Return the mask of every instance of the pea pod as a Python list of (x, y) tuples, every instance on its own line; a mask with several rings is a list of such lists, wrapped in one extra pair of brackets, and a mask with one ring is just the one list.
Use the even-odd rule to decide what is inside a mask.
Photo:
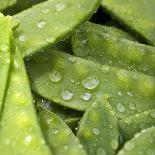
[(152, 110), (146, 111), (139, 114), (134, 115), (127, 118), (125, 118), (119, 121), (120, 128), (122, 136), (127, 140), (131, 138), (137, 133), (144, 129), (154, 126), (155, 126), (155, 111), (153, 108)]
[(14, 6), (17, 0), (0, 0), (0, 11), (2, 11), (9, 7), (13, 6), (13, 4)]
[(1, 13), (0, 15), (0, 82), (1, 80), (0, 85), (0, 90), (1, 88), (0, 95), (0, 113), (1, 115), (1, 110), (3, 105), (5, 93), (7, 85), (9, 73), (10, 63), (10, 58), (11, 42), (11, 35), (12, 31), (11, 26), (11, 18), (9, 17), (4, 17)]
[(103, 64), (110, 65), (135, 71), (137, 71), (153, 76), (155, 75), (155, 48), (151, 46), (143, 45), (145, 44), (140, 44), (137, 42), (130, 40), (133, 38), (125, 34), (118, 29), (99, 25), (91, 23), (86, 23), (81, 26), (75, 33), (72, 38), (73, 53), (78, 56)]
[[(28, 56), (32, 54), (37, 51), (39, 51), (50, 45), (52, 45), (61, 40), (67, 35), (71, 33), (75, 28), (90, 17), (94, 12), (97, 8), (99, 4), (99, 0), (86, 0), (88, 1), (82, 0), (77, 0), (79, 1), (71, 0), (64, 0), (60, 2), (59, 0), (48, 0), (50, 1), (43, 2), (32, 7), (12, 17), (20, 19), (21, 23), (14, 33), (15, 39), (20, 51), (21, 51), (23, 57)], [(31, 17), (31, 21), (30, 19), (29, 17)]]
[(142, 131), (142, 132), (135, 135), (134, 138), (132, 138), (129, 142), (128, 140), (122, 149), (121, 149), (117, 155), (154, 155), (155, 153), (155, 127), (153, 127)]
[[(106, 11), (115, 19), (116, 19), (123, 24), (132, 30), (135, 35), (136, 35), (137, 32), (137, 35), (139, 39), (140, 37), (143, 42), (147, 42), (149, 44), (155, 45), (155, 33), (154, 29), (155, 25), (154, 20), (155, 22), (154, 12), (155, 6), (155, 2), (154, 0), (150, 0), (148, 4), (147, 0), (126, 0), (124, 3), (124, 0), (102, 0), (101, 4)], [(146, 14), (144, 13), (145, 11), (146, 13)]]
[(31, 91), (29, 87), (29, 84), (26, 72), (24, 66), (22, 58), (18, 49), (14, 47), (14, 44), (11, 49), (11, 60), (10, 79), (8, 84), (8, 88), (5, 96), (5, 100), (2, 113), (0, 131), (0, 150), (1, 154), (6, 155), (31, 155), (29, 154), (36, 155), (52, 155), (45, 141), (40, 129), (36, 116), (33, 104), (32, 105)]
[(39, 116), (39, 121), (44, 132), (46, 138), (51, 148), (54, 152), (55, 155), (86, 155), (86, 153), (82, 146), (79, 142), (78, 140), (72, 132), (62, 120), (57, 116), (54, 113), (47, 111), (48, 110), (41, 108), (38, 114)]
[(100, 101), (101, 102), (97, 101), (99, 102), (94, 102), (91, 107), (87, 109), (80, 123), (77, 133), (77, 135), (84, 147), (87, 151), (89, 155), (106, 154), (111, 155), (115, 154), (116, 151), (118, 146), (118, 133), (119, 135), (118, 128), (118, 121), (116, 117), (114, 112), (108, 102)]
[(39, 55), (34, 55), (30, 60), (26, 62), (27, 70), (30, 78), (32, 89), (34, 92), (56, 103), (66, 107), (74, 109), (83, 111), (87, 108), (91, 106), (95, 99), (99, 97), (106, 98), (110, 103), (115, 110), (119, 118), (131, 115), (151, 109), (155, 108), (154, 99), (155, 101), (155, 78), (150, 76), (122, 69), (97, 64), (87, 60), (80, 58), (61, 52), (53, 50), (54, 51), (49, 50)]

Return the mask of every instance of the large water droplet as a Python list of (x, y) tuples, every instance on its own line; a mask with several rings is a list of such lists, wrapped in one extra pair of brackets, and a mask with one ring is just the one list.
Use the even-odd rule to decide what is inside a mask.
[(110, 146), (111, 144), (111, 148), (115, 150), (118, 148), (118, 141), (116, 140), (112, 140)]
[(68, 101), (72, 99), (73, 97), (73, 93), (67, 90), (63, 90), (61, 93), (61, 95), (62, 99)]
[(58, 11), (62, 11), (66, 8), (66, 4), (62, 3), (59, 3), (55, 5), (55, 6), (56, 11), (60, 12)]
[(93, 133), (96, 135), (100, 135), (100, 130), (97, 128), (93, 128)]
[(96, 88), (99, 84), (99, 81), (97, 77), (93, 76), (88, 76), (90, 77), (85, 78), (82, 82), (84, 88), (91, 90)]
[(126, 109), (124, 105), (120, 103), (117, 103), (116, 106), (116, 110), (121, 113), (125, 112)]
[(81, 94), (81, 98), (86, 101), (89, 101), (90, 100), (92, 95), (89, 93), (85, 92), (82, 96)]
[(44, 20), (42, 20), (37, 23), (37, 27), (41, 29), (45, 27), (46, 25), (46, 21)]
[(32, 137), (33, 136), (29, 135), (25, 137), (24, 141), (27, 146), (30, 142), (31, 144), (32, 138)]
[(55, 83), (60, 81), (62, 77), (61, 78), (61, 73), (57, 71), (53, 71), (53, 72), (49, 74), (49, 77), (50, 81)]

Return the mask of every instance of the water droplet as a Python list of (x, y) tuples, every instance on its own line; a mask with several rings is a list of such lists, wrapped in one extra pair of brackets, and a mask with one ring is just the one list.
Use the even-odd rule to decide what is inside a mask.
[(75, 63), (76, 62), (76, 58), (72, 56), (70, 56), (69, 59), (70, 62)]
[(131, 151), (134, 147), (134, 144), (130, 142), (126, 143), (124, 148), (127, 150)]
[(90, 100), (92, 95), (89, 93), (85, 92), (81, 97), (83, 100), (88, 101)]
[(68, 101), (72, 99), (73, 97), (73, 93), (67, 90), (63, 90), (61, 93), (61, 95), (62, 99)]
[(93, 128), (93, 133), (96, 135), (100, 135), (100, 130), (97, 128)]
[(109, 73), (110, 69), (110, 67), (108, 66), (101, 66), (101, 71), (106, 74)]
[(60, 81), (62, 77), (61, 78), (61, 73), (57, 71), (53, 71), (53, 72), (49, 74), (49, 77), (50, 81), (55, 83)]
[(122, 91), (118, 91), (118, 95), (121, 96), (123, 95)]
[(121, 70), (123, 69), (117, 71), (117, 75), (118, 79), (124, 82), (127, 82), (129, 77), (128, 72), (125, 70)]
[(54, 134), (58, 134), (59, 132), (59, 130), (55, 128), (53, 129), (52, 130), (53, 135)]
[(130, 102), (129, 107), (131, 110), (135, 110), (136, 108), (135, 104), (131, 103)]
[(151, 117), (154, 118), (155, 118), (155, 111), (151, 113)]
[(37, 23), (37, 27), (41, 29), (45, 27), (46, 25), (46, 21), (42, 20)]
[(143, 71), (145, 72), (149, 71), (149, 65), (148, 67), (147, 65), (143, 67)]
[(0, 49), (2, 52), (6, 52), (9, 48), (7, 44), (0, 44)]
[(27, 144), (31, 143), (32, 139), (32, 137), (33, 136), (29, 135), (27, 136), (26, 136), (24, 140), (25, 144)]
[(127, 95), (132, 97), (133, 95), (134, 94), (130, 91), (127, 91)]
[(106, 151), (102, 148), (98, 148), (100, 149), (97, 149), (97, 155), (107, 155)]
[(92, 90), (90, 89), (94, 89), (99, 85), (99, 81), (97, 77), (93, 76), (90, 76), (86, 78), (82, 81), (83, 86), (87, 89)]
[(124, 105), (120, 103), (116, 104), (116, 110), (121, 113), (125, 112), (126, 109)]
[(111, 144), (111, 148), (115, 150), (118, 148), (118, 141), (116, 140), (112, 140), (110, 146)]
[(46, 14), (48, 14), (50, 10), (48, 9), (50, 8), (43, 8), (41, 11), (41, 13)]
[(99, 106), (100, 105), (96, 102), (93, 102), (92, 105), (93, 108), (98, 108)]
[(56, 11), (59, 11), (57, 12), (62, 11), (66, 8), (66, 5), (63, 3), (59, 3), (55, 5)]
[(108, 124), (108, 128), (112, 129), (113, 127), (113, 125), (112, 124)]
[(26, 36), (23, 34), (19, 35), (19, 39), (18, 37), (19, 41), (24, 42), (26, 40)]

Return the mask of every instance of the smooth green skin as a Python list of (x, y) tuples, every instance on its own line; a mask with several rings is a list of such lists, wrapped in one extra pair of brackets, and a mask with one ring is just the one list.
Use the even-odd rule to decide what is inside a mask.
[(142, 131), (142, 132), (135, 135), (134, 138), (132, 138), (129, 142), (128, 140), (122, 149), (121, 149), (117, 155), (154, 155), (155, 153), (155, 127), (153, 127)]
[(11, 52), (12, 52), (12, 60), (10, 74), (10, 80), (8, 84), (8, 88), (6, 93), (5, 100), (2, 113), (0, 131), (0, 151), (2, 155), (52, 155), (49, 148), (45, 142), (44, 138), (42, 134), (38, 123), (37, 120), (34, 107), (32, 103), (31, 92), (29, 85), (28, 79), (22, 58), (18, 49), (14, 47)]
[(0, 0), (0, 11), (2, 11), (7, 8), (12, 6), (15, 5), (15, 4), (17, 0)]
[(153, 0), (149, 0), (149, 4), (147, 0), (125, 0), (127, 1), (121, 0), (102, 0), (101, 4), (106, 11), (114, 18), (118, 20), (123, 24), (129, 28), (135, 33), (135, 32), (140, 35), (143, 39), (147, 41), (147, 43), (155, 45), (155, 30), (154, 32), (155, 24), (155, 18), (154, 14), (155, 6), (155, 1)]
[(39, 109), (41, 108), (39, 107), (44, 108), (54, 113), (60, 117), (61, 119), (66, 120), (67, 120), (67, 123), (70, 119), (74, 119), (74, 117), (77, 121), (77, 118), (82, 117), (82, 113), (81, 112), (66, 108), (59, 105), (55, 103), (53, 103), (50, 101), (38, 96), (39, 95), (35, 95), (36, 103), (37, 101), (36, 109), (40, 108)]
[(10, 64), (10, 59), (11, 43), (12, 45), (11, 39), (12, 35), (11, 37), (12, 32), (11, 25), (11, 18), (9, 17), (4, 17), (1, 13), (0, 16), (0, 113), (1, 115), (1, 110), (3, 105), (5, 93), (7, 85), (9, 72)]
[(92, 104), (92, 107), (88, 108), (85, 113), (79, 124), (79, 127), (77, 132), (77, 136), (83, 145), (89, 155), (96, 155), (101, 154), (101, 151), (104, 155), (104, 153), (108, 155), (114, 155), (118, 146), (118, 137), (119, 133), (118, 128), (118, 121), (114, 111), (108, 102), (101, 100), (103, 101), (98, 101)]
[(139, 132), (144, 129), (154, 126), (155, 126), (155, 109), (151, 109), (153, 110), (146, 111), (139, 114), (133, 115), (127, 118), (125, 118), (119, 121), (120, 130), (122, 135), (125, 140), (127, 140), (133, 137), (134, 135), (135, 134)]
[(41, 109), (38, 114), (39, 116), (39, 121), (45, 136), (48, 143), (55, 155), (86, 155), (86, 153), (79, 141), (68, 127), (64, 122), (64, 121), (59, 118), (58, 116), (51, 112), (46, 110), (47, 109)]
[[(150, 76), (113, 67), (111, 67), (93, 63), (93, 62), (80, 58), (61, 52), (49, 50), (39, 55), (34, 55), (30, 60), (26, 62), (27, 69), (31, 83), (31, 87), (34, 92), (56, 103), (61, 105), (72, 109), (84, 111), (86, 108), (90, 107), (93, 102), (99, 97), (107, 99), (115, 110), (119, 118), (148, 110), (155, 108), (155, 78)], [(97, 79), (98, 83), (94, 89), (87, 89), (83, 86), (87, 81), (88, 76), (93, 78), (91, 79)], [(55, 71), (59, 73), (61, 78), (59, 82), (52, 82), (50, 77)], [(70, 100), (64, 100), (62, 97), (64, 91), (69, 91), (72, 95), (72, 99), (71, 97), (67, 98)], [(86, 92), (91, 94), (91, 98), (87, 101), (82, 99), (81, 96)], [(88, 82), (88, 85), (92, 82)]]
[(75, 33), (72, 38), (72, 41), (73, 53), (77, 56), (103, 64), (109, 65), (121, 68), (129, 69), (130, 70), (137, 71), (153, 76), (155, 76), (155, 47), (149, 46), (142, 44), (137, 43), (139, 42), (133, 42), (127, 34), (119, 33), (121, 32), (120, 30), (115, 28), (98, 25), (91, 23), (86, 23), (81, 26)]
[[(52, 45), (61, 40), (67, 35), (71, 33), (78, 26), (83, 22), (89, 18), (96, 10), (99, 4), (99, 0), (77, 0), (79, 1), (71, 0), (64, 0), (60, 2), (60, 0), (48, 0), (50, 1), (43, 2), (32, 7), (12, 17), (20, 19), (21, 23), (14, 33), (15, 38), (17, 46), (18, 46), (20, 51), (21, 51), (23, 57), (28, 56), (49, 46)], [(24, 36), (25, 40), (20, 42), (19, 37), (20, 36)], [(39, 23), (42, 22), (39, 26), (43, 28), (40, 28), (36, 25)], [(41, 11), (45, 12), (47, 13), (41, 13), (43, 12)], [(31, 16), (31, 21), (30, 19)]]

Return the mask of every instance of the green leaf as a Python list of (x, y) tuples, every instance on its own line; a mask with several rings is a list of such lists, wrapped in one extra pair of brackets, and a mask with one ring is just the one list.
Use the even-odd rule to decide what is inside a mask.
[(31, 92), (26, 72), (24, 66), (22, 58), (18, 49), (13, 46), (11, 51), (12, 53), (12, 59), (10, 75), (10, 80), (9, 82), (2, 113), (0, 131), (0, 150), (1, 154), (6, 155), (31, 155), (29, 154), (36, 155), (52, 155), (46, 143), (42, 134), (38, 123), (37, 120), (34, 107), (32, 103)]
[(116, 19), (127, 27), (131, 29), (133, 32), (135, 36), (136, 34), (136, 33), (142, 37), (143, 39), (144, 40), (150, 44), (151, 44), (155, 45), (155, 33), (154, 29), (155, 25), (155, 18), (154, 14), (155, 6), (155, 1), (153, 0), (149, 0), (149, 4), (147, 0), (125, 0), (127, 1), (121, 0), (102, 0), (101, 4), (106, 11), (111, 14), (112, 17)]
[(3, 105), (5, 93), (7, 85), (9, 73), (10, 63), (10, 53), (12, 46), (11, 47), (12, 42), (11, 41), (12, 35), (11, 22), (11, 18), (9, 17), (4, 17), (1, 13), (0, 15), (0, 113), (1, 115), (1, 110)]
[(118, 134), (119, 136), (118, 127), (118, 121), (114, 112), (108, 102), (104, 101), (93, 102), (92, 107), (91, 107), (87, 109), (81, 121), (80, 122), (79, 127), (77, 133), (77, 135), (84, 147), (87, 151), (89, 155), (94, 155), (103, 154), (114, 155), (117, 149), (118, 145)]
[[(79, 1), (71, 0), (64, 0), (60, 2), (59, 0), (50, 0), (36, 5), (31, 8), (24, 11), (12, 17), (20, 19), (21, 23), (19, 27), (16, 30), (14, 34), (16, 42), (21, 52), (23, 57), (28, 56), (29, 56), (37, 51), (39, 51), (50, 45), (52, 45), (61, 40), (67, 35), (68, 35), (78, 26), (83, 22), (89, 18), (95, 11), (97, 8), (99, 4), (99, 0), (77, 0)], [(30, 19), (31, 16), (31, 21)]]
[(49, 50), (43, 53), (33, 56), (30, 60), (26, 62), (27, 70), (30, 78), (32, 90), (36, 93), (52, 101), (65, 107), (83, 111), (91, 105), (97, 98), (101, 97), (107, 99), (115, 110), (117, 114), (120, 118), (155, 108), (154, 99), (155, 101), (155, 78), (150, 76), (118, 68), (102, 65), (96, 64), (90, 61), (80, 58), (61, 52)]
[(15, 5), (17, 0), (0, 0), (0, 11), (6, 10), (5, 9), (10, 7), (14, 5)]
[(73, 53), (77, 56), (83, 57), (83, 58), (94, 61), (98, 63), (103, 64), (114, 66), (144, 73), (150, 75), (154, 76), (155, 74), (155, 48), (151, 46), (143, 45), (145, 44), (140, 44), (137, 42), (133, 42), (131, 36), (123, 32), (116, 28), (103, 26), (91, 23), (86, 23), (81, 26), (75, 33), (72, 38)]
[(121, 149), (117, 155), (154, 155), (155, 153), (155, 127), (153, 127), (142, 131), (142, 132), (135, 135), (130, 141), (126, 142), (126, 143), (122, 149)]
[(57, 116), (53, 113), (46, 110), (42, 108), (39, 112), (39, 121), (41, 125), (42, 129), (49, 144), (55, 155), (86, 155), (85, 151), (79, 141), (72, 132), (62, 120)]
[(123, 119), (119, 121), (120, 128), (122, 136), (127, 140), (133, 137), (134, 135), (135, 134), (139, 132), (144, 129), (154, 126), (155, 126), (155, 111), (153, 108), (152, 110), (146, 111), (139, 114), (133, 115), (129, 117)]

